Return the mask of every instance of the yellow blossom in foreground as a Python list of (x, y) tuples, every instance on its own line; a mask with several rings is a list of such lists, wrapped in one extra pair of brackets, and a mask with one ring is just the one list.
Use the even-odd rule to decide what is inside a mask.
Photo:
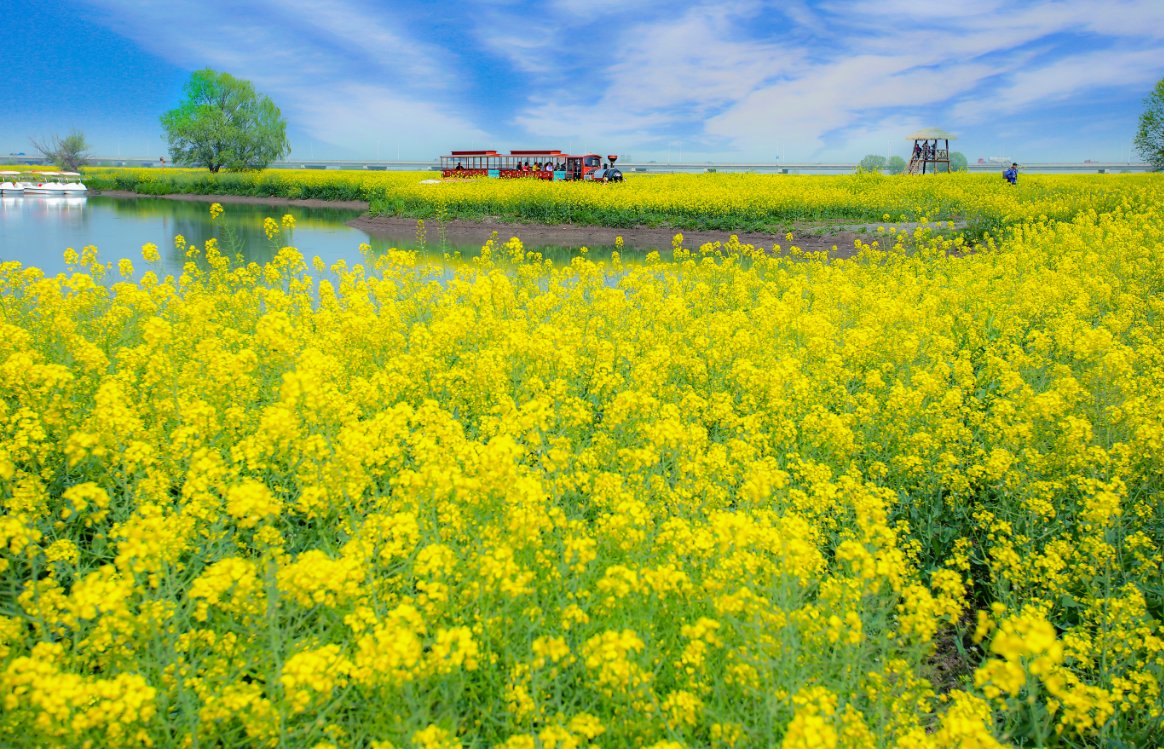
[[(947, 747), (1151, 745), (1160, 734), (1164, 639), (1159, 603), (1164, 377), (1164, 184), (1158, 176), (1029, 177), (1018, 191), (970, 174), (933, 178), (680, 175), (604, 186), (495, 180), (419, 185), (417, 175), (279, 172), (230, 181), (259, 193), (330, 191), (434, 211), (428, 229), (473, 206), (500, 213), (542, 210), (577, 216), (665, 215), (722, 225), (802, 218), (893, 222), (857, 233), (853, 258), (743, 244), (736, 235), (690, 248), (677, 233), (670, 247), (545, 258), (520, 238), (494, 236), (474, 259), (397, 249), (328, 265), (276, 238), (295, 223), (269, 219), (271, 262), (242, 265), (214, 236), (196, 246), (174, 239), (185, 266), (171, 277), (158, 265), (135, 282), (129, 262), (104, 261), (92, 245), (69, 253), (70, 272), (51, 277), (13, 262), (0, 263), (0, 678), (0, 744), (19, 746), (480, 746)], [(971, 605), (980, 610), (972, 642), (961, 642)]]

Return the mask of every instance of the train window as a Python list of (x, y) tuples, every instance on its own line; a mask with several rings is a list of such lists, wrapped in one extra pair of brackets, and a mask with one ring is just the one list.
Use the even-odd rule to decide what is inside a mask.
[(583, 164), (587, 167), (596, 167), (601, 165), (601, 161), (598, 156), (586, 156)]

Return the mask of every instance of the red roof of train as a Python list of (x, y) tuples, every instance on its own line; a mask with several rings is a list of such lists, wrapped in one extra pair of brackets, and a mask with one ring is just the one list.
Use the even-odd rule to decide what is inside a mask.
[(558, 149), (532, 149), (528, 150), (511, 150), (509, 155), (518, 156), (552, 155), (562, 155), (562, 151)]

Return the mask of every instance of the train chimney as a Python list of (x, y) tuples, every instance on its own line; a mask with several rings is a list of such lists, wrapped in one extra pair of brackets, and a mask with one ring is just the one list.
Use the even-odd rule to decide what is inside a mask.
[(607, 157), (609, 161), (609, 163), (613, 166), (616, 161), (617, 161), (618, 157), (617, 155), (608, 155)]

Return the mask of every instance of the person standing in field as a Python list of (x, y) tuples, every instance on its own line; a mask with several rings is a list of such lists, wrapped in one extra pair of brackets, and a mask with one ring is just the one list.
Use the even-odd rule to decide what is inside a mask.
[(1012, 163), (1010, 167), (1002, 174), (1009, 184), (1013, 186), (1017, 184), (1017, 177), (1018, 173), (1017, 168), (1017, 163)]

